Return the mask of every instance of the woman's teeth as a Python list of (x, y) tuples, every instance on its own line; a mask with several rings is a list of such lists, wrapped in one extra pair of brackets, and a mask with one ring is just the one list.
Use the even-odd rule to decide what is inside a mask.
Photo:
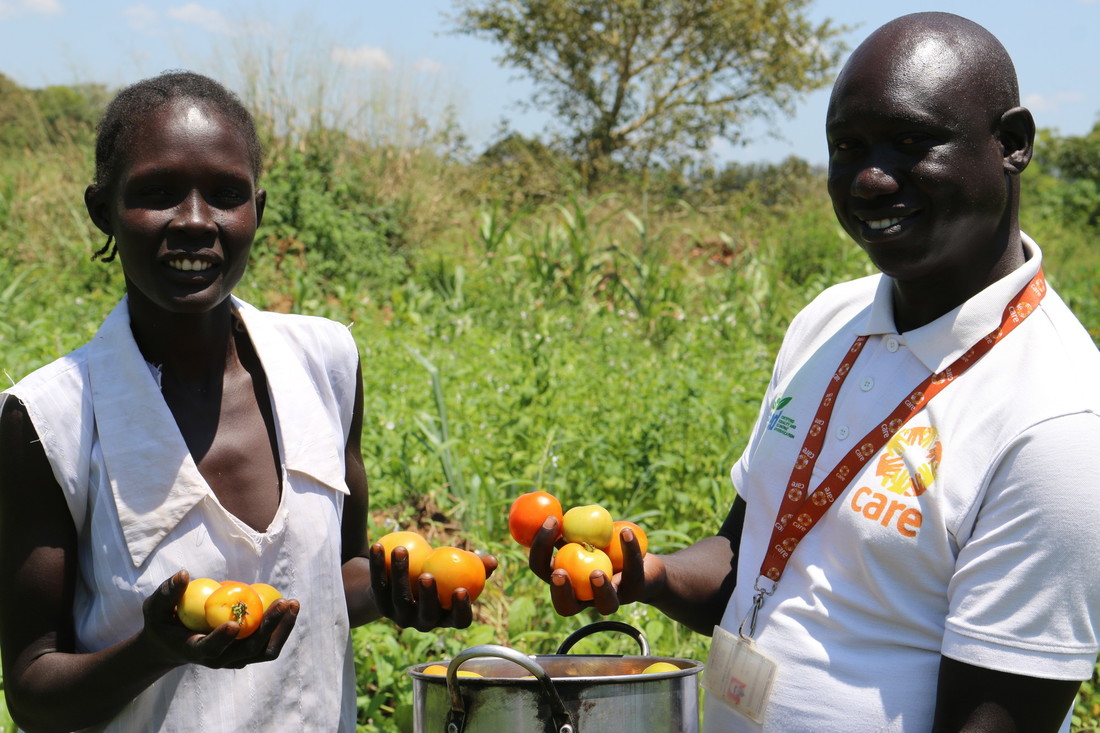
[(185, 271), (203, 271), (208, 269), (212, 266), (211, 263), (199, 260), (184, 259), (182, 260), (170, 260), (167, 264), (174, 269)]

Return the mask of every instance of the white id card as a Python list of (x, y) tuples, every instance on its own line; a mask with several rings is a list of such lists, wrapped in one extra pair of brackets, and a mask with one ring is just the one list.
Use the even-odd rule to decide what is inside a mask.
[(711, 647), (703, 675), (702, 684), (708, 693), (754, 721), (762, 723), (777, 667), (776, 663), (756, 650), (752, 642), (717, 626), (713, 630)]

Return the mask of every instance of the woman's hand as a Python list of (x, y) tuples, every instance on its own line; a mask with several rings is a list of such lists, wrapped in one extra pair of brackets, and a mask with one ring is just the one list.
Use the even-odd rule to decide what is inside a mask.
[[(428, 573), (421, 574), (415, 581), (418, 585), (418, 593), (413, 597), (411, 581), (409, 575), (407, 549), (400, 546), (394, 549), (391, 556), (391, 566), (388, 574), (385, 565), (385, 550), (380, 543), (373, 543), (369, 552), (371, 583), (374, 599), (381, 614), (393, 620), (398, 626), (415, 628), (421, 632), (441, 627), (466, 628), (472, 623), (472, 602), (465, 588), (460, 588), (454, 592), (452, 607), (449, 611), (442, 608), (437, 594), (435, 579)], [(491, 555), (479, 555), (488, 579), (498, 566), (496, 558)]]
[(576, 599), (572, 585), (565, 570), (553, 570), (553, 555), (556, 548), (565, 542), (559, 538), (557, 518), (549, 517), (536, 535), (530, 549), (529, 566), (534, 573), (551, 586), (551, 598), (556, 612), (563, 616), (573, 616), (585, 608), (594, 607), (601, 615), (611, 615), (622, 605), (652, 598), (664, 582), (664, 565), (660, 556), (642, 553), (637, 537), (628, 526), (620, 530), (623, 552), (623, 569), (609, 579), (601, 570), (593, 571), (590, 577), (593, 591), (593, 601), (580, 601)]
[(171, 664), (193, 663), (212, 668), (241, 668), (252, 663), (269, 661), (278, 657), (295, 624), (300, 605), (296, 599), (281, 599), (273, 603), (265, 612), (259, 628), (247, 638), (236, 639), (241, 627), (232, 620), (222, 624), (207, 634), (197, 633), (188, 629), (176, 618), (175, 611), (190, 580), (188, 571), (181, 570), (163, 582), (154, 593), (145, 600), (143, 608), (145, 624), (140, 636)]

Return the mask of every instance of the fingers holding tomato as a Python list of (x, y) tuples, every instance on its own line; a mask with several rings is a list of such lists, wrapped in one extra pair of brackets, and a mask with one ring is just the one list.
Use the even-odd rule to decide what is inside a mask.
[[(398, 625), (424, 631), (441, 627), (466, 628), (473, 620), (472, 604), (484, 589), (486, 580), (497, 569), (498, 561), (491, 555), (481, 555), (451, 546), (432, 549), (427, 542), (414, 533), (404, 532), (390, 535), (405, 535), (397, 545), (389, 535), (372, 545), (369, 552), (372, 591), (379, 611)], [(419, 549), (422, 542), (428, 553)]]

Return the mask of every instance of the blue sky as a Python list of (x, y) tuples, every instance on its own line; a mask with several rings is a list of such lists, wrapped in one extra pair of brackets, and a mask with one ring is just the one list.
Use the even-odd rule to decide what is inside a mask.
[[(215, 76), (235, 88), (240, 84), (239, 61), (246, 49), (266, 48), (266, 57), (285, 71), (278, 72), (279, 86), (291, 86), (289, 69), (310, 68), (316, 76), (295, 80), (300, 85), (319, 87), (339, 77), (342, 96), (380, 96), (435, 119), (446, 105), (454, 109), (459, 126), (475, 147), (489, 139), (502, 119), (528, 135), (541, 131), (548, 120), (542, 114), (517, 110), (516, 103), (529, 95), (531, 86), (494, 62), (498, 49), (487, 41), (451, 34), (444, 15), (454, 7), (448, 0), (253, 0), (186, 2), (178, 0), (0, 0), (0, 72), (29, 87), (94, 81), (117, 87), (168, 68), (192, 68)], [(1001, 39), (1017, 65), (1024, 104), (1032, 109), (1040, 127), (1054, 128), (1064, 135), (1085, 134), (1100, 117), (1100, 0), (956, 0), (936, 2), (817, 0), (811, 7), (811, 17), (856, 27), (847, 37), (851, 47), (879, 25), (899, 15), (920, 10), (949, 10), (981, 23)], [(814, 163), (824, 163), (823, 121), (828, 90), (806, 96), (793, 117), (778, 119), (770, 129), (758, 124), (749, 130), (755, 141), (741, 147), (718, 146), (719, 157), (744, 162), (778, 161), (792, 153)], [(354, 114), (379, 116), (359, 99)]]

